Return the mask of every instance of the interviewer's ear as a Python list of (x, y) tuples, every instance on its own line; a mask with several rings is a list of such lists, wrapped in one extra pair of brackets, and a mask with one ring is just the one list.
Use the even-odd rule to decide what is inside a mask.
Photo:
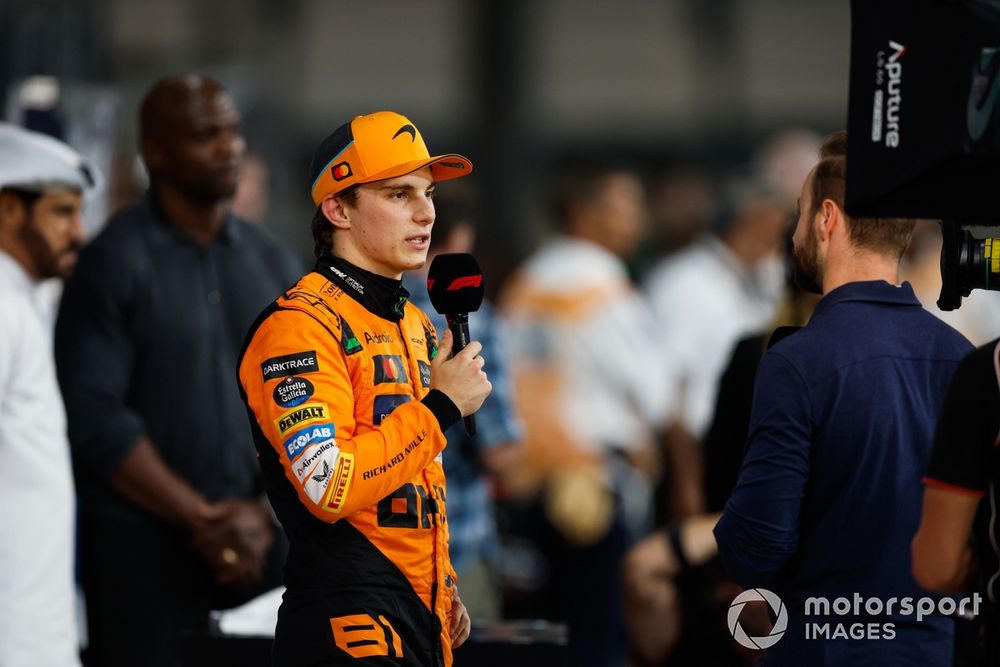
[(843, 214), (839, 206), (828, 198), (823, 200), (816, 217), (817, 233), (821, 240), (827, 240), (839, 226), (843, 224)]
[(328, 195), (323, 200), (320, 205), (324, 215), (336, 229), (349, 229), (351, 225), (349, 213), (343, 201), (334, 195)]

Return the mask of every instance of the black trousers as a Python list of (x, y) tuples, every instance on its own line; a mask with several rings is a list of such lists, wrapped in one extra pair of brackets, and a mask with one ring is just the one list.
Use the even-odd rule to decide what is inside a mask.
[(281, 584), (281, 569), (288, 551), (283, 532), (278, 528), (262, 581), (250, 587), (221, 587), (215, 583), (211, 570), (192, 548), (187, 532), (150, 519), (142, 521), (116, 519), (83, 514), (81, 518), (80, 553), (80, 573), (86, 601), (88, 644), (83, 656), (85, 667), (180, 667), (183, 663), (184, 646), (188, 637), (208, 632), (208, 611), (236, 606)]

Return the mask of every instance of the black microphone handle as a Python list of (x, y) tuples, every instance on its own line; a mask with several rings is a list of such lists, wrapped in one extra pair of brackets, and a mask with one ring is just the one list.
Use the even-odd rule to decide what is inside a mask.
[[(453, 338), (452, 356), (456, 355), (464, 349), (470, 341), (470, 337), (467, 313), (445, 314), (449, 330), (452, 332)], [(476, 430), (474, 415), (468, 415), (463, 418), (466, 431), (469, 436), (475, 436)]]

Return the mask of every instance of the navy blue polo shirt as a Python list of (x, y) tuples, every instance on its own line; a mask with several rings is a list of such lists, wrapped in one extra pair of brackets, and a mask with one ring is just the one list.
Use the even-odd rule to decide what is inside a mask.
[[(764, 665), (797, 665), (951, 665), (952, 621), (939, 615), (919, 622), (911, 615), (897, 613), (903, 597), (926, 597), (912, 577), (910, 542), (918, 527), (923, 491), (921, 480), (930, 457), (935, 424), (951, 378), (961, 358), (973, 348), (964, 337), (922, 308), (908, 283), (898, 287), (882, 281), (847, 283), (821, 299), (808, 325), (771, 348), (763, 357), (756, 379), (749, 437), (738, 481), (715, 532), (725, 567), (736, 582), (745, 587), (762, 587), (779, 594), (787, 608), (789, 625), (784, 637), (765, 653)], [(892, 615), (862, 613), (817, 620), (803, 616), (807, 597), (854, 598), (856, 593), (862, 598), (899, 599)], [(878, 623), (882, 638), (808, 639), (806, 621), (827, 620), (842, 624)]]

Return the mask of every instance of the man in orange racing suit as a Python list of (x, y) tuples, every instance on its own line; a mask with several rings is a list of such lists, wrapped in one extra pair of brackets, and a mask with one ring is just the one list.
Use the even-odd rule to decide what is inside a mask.
[(449, 560), (445, 480), (441, 461), (446, 428), (478, 409), (490, 390), (477, 341), (449, 359), (453, 338), (446, 332), (438, 349), (434, 329), (425, 314), (408, 302), (400, 281), (403, 271), (420, 267), (426, 259), (434, 213), (432, 198), (435, 182), (469, 174), (472, 163), (458, 155), (430, 156), (419, 132), (407, 118), (389, 111), (358, 117), (339, 128), (318, 147), (312, 163), (316, 267), (265, 310), (251, 328), (239, 364), (239, 378), (272, 505), (291, 543), (285, 570), (286, 591), (279, 613), (273, 652), (274, 665), (348, 665), (352, 664), (450, 666), (452, 648), (467, 639), (470, 620), (457, 594), (456, 579)]

